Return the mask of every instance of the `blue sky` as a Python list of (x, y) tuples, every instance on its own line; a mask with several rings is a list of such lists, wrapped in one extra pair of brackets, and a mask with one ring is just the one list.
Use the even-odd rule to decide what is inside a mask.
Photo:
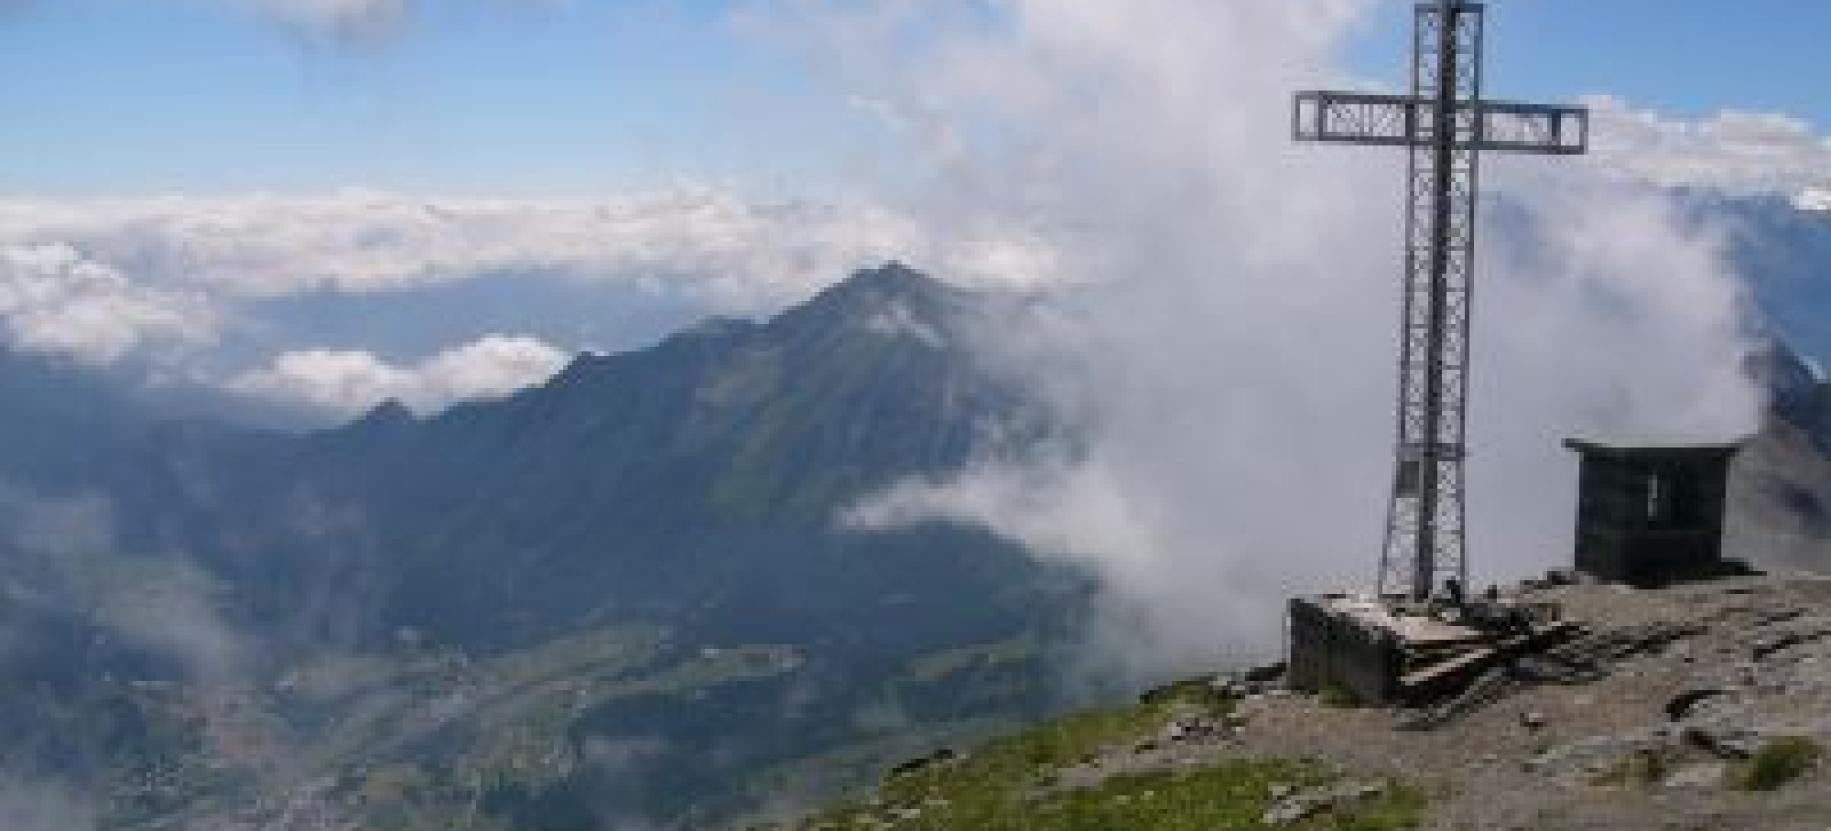
[[(1831, 27), (1831, 4), (1793, 0), (1495, 0), (1489, 3), (1489, 86), (1494, 94), (1512, 98), (1563, 98), (1578, 94), (1604, 92), (1675, 115), (1698, 117), (1726, 108), (1786, 112), (1822, 126), (1831, 122), (1831, 101), (1822, 80), (1831, 70), (1831, 54), (1823, 48)], [(1389, 66), (1392, 78), (1402, 75), (1410, 3), (1388, 3), (1354, 54), (1354, 63), (1371, 73)]]
[[(197, 0), (15, 0), (0, 19), (0, 104), (8, 116), (0, 138), (0, 192), (37, 194), (313, 190), (352, 185), (447, 192), (572, 192), (663, 183), (671, 176), (792, 181), (828, 173), (835, 138), (861, 122), (816, 102), (794, 63), (730, 24), (734, 3), (717, 0), (452, 0), (421, 4), (415, 18), (391, 34), (345, 42), (280, 25), (243, 4)], [(1674, 115), (1699, 116), (1729, 107), (1782, 112), (1831, 124), (1831, 106), (1817, 82), (1828, 71), (1821, 38), (1831, 30), (1831, 4), (1779, 0), (1503, 0), (1492, 4), (1490, 89), (1497, 95), (1555, 100), (1600, 91)], [(1390, 2), (1368, 24), (1349, 57), (1352, 68), (1371, 77), (1401, 78), (1409, 3)]]
[[(760, 115), (806, 104), (795, 77), (734, 36), (724, 4), (708, 2), (594, 2), (535, 4), (461, 0), (430, 4), (393, 34), (346, 42), (278, 25), (243, 6), (188, 0), (27, 0), (0, 24), (0, 107), (10, 114), (0, 151), (20, 162), (0, 171), (0, 188), (38, 192), (230, 191), (248, 188), (309, 189), (352, 184), (447, 191), (555, 191), (641, 182), (677, 169), (715, 174), (755, 169), (759, 144), (771, 148), (770, 164), (791, 172), (805, 160), (793, 152), (820, 124)], [(733, 125), (769, 125), (761, 135), (733, 136)]]
[[(1294, 151), (1275, 116), (1264, 131), (1213, 129), (1233, 114), (1206, 110), (1237, 89), (1271, 110), (1301, 77), (1286, 58), (1314, 48), (1303, 3), (1325, 13), (1324, 0), (1048, 0), (734, 0), (0, 0), (0, 344), (101, 364), (136, 362), (170, 376), (346, 417), (389, 396), (427, 409), (540, 381), (575, 351), (633, 349), (705, 314), (765, 315), (862, 267), (900, 258), (962, 282), (1041, 284), (1114, 253), (1215, 242), (1223, 221), (1172, 241), (1147, 239), (1156, 225), (1215, 207), (1195, 195), (1290, 193), (1289, 176), (1262, 182), (1258, 161)], [(1600, 107), (1593, 170), (1651, 185), (1795, 198), (1831, 212), (1831, 105), (1817, 98), (1831, 5), (1784, 0), (1495, 0), (1491, 5), (1489, 94), (1557, 102), (1602, 92), (1626, 104)], [(1342, 69), (1354, 79), (1404, 80), (1411, 4), (1383, 0), (1353, 34)], [(352, 10), (407, 11), (394, 26), (323, 26)], [(848, 14), (899, 8), (923, 13), (878, 32)], [(1033, 40), (985, 30), (1002, 8), (1019, 8)], [(1315, 153), (1314, 177), (1332, 191), (1348, 155)], [(1075, 259), (1062, 244), (1132, 228)], [(1369, 212), (1353, 229), (1393, 232)], [(801, 1), (820, 9), (804, 17), (781, 12)], [(1726, 109), (1801, 117), (1726, 116)]]

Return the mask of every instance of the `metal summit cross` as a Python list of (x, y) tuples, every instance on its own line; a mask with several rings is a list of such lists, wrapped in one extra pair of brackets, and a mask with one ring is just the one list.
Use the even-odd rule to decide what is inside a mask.
[(1411, 96), (1318, 91), (1297, 94), (1293, 129), (1297, 140), (1410, 148), (1409, 196), (1395, 473), (1380, 568), (1380, 594), (1427, 601), (1449, 578), (1467, 586), (1464, 471), (1474, 237), (1479, 156), (1487, 151), (1576, 156), (1587, 151), (1589, 118), (1585, 109), (1483, 100), (1481, 95), (1484, 4), (1462, 0), (1432, 0), (1417, 5)]

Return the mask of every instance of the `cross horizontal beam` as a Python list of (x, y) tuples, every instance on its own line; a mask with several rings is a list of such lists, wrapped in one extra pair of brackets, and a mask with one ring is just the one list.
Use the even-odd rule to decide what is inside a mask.
[[(1331, 91), (1299, 92), (1293, 118), (1293, 132), (1296, 140), (1386, 146), (1423, 147), (1435, 144), (1437, 101), (1413, 96)], [(1472, 150), (1550, 155), (1581, 155), (1588, 151), (1589, 114), (1586, 108), (1501, 101), (1481, 100), (1460, 102), (1450, 122), (1455, 125), (1457, 147)]]

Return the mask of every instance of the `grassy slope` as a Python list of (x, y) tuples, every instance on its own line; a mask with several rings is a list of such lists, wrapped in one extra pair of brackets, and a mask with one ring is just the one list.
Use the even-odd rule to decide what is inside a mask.
[[(1210, 767), (1120, 775), (1083, 789), (1060, 786), (1061, 772), (1096, 756), (1158, 734), (1171, 719), (1188, 714), (1223, 715), (1232, 704), (1199, 682), (1189, 682), (1133, 707), (1086, 712), (1052, 720), (1025, 732), (994, 740), (961, 758), (940, 761), (885, 777), (874, 800), (835, 807), (790, 826), (796, 831), (820, 831), (867, 828), (936, 831), (1214, 831), (1263, 828), (1262, 818), (1278, 785), (1305, 787), (1327, 783), (1337, 776), (1322, 764), (1306, 760), (1238, 760)], [(1350, 812), (1325, 814), (1288, 828), (1379, 831), (1415, 827), (1423, 808), (1422, 796), (1402, 786)]]

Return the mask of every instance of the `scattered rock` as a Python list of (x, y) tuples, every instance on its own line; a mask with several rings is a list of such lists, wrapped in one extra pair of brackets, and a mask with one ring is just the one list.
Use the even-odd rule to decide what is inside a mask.
[(1683, 734), (1686, 741), (1721, 759), (1732, 760), (1742, 760), (1750, 758), (1763, 747), (1764, 739), (1759, 732), (1748, 728), (1718, 724), (1696, 724), (1688, 726)]
[(1278, 798), (1274, 792), (1275, 803), (1262, 816), (1262, 824), (1280, 826), (1300, 822), (1323, 813), (1336, 811), (1382, 795), (1386, 792), (1386, 785), (1381, 782), (1351, 781), (1294, 792)]
[(1529, 730), (1536, 731), (1541, 729), (1546, 726), (1546, 718), (1542, 713), (1536, 712), (1526, 712), (1521, 714), (1520, 718), (1520, 722), (1522, 726)]
[(1812, 619), (1808, 625), (1797, 626), (1786, 631), (1770, 634), (1757, 639), (1752, 645), (1751, 654), (1755, 661), (1763, 661), (1777, 653), (1794, 647), (1831, 637), (1831, 625), (1827, 625), (1822, 619)]
[(1212, 690), (1225, 697), (1237, 699), (1245, 698), (1255, 693), (1258, 686), (1233, 677), (1221, 676), (1211, 681), (1210, 685)]
[(1796, 620), (1806, 615), (1806, 610), (1798, 607), (1784, 609), (1764, 612), (1760, 613), (1754, 622), (1754, 627), (1764, 627)]
[(1700, 704), (1711, 699), (1729, 694), (1727, 690), (1715, 688), (1699, 688), (1685, 691), (1672, 698), (1665, 707), (1665, 712), (1671, 721), (1682, 721), (1692, 716)]
[(1707, 762), (1688, 765), (1679, 768), (1666, 777), (1662, 783), (1663, 787), (1670, 789), (1706, 789), (1718, 787), (1727, 776), (1728, 766), (1722, 762)]
[(1173, 743), (1211, 740), (1222, 735), (1223, 729), (1221, 724), (1212, 719), (1199, 716), (1187, 716), (1170, 720), (1159, 736), (1165, 743)]
[(1548, 750), (1526, 761), (1524, 769), (1567, 784), (1593, 781), (1609, 775), (1619, 769), (1624, 760), (1639, 754), (1655, 753), (1668, 746), (1669, 740), (1655, 730), (1619, 736), (1592, 736)]
[(900, 763), (890, 770), (890, 776), (898, 776), (912, 774), (929, 768), (952, 763), (957, 760), (958, 754), (953, 750), (946, 747), (929, 755), (913, 759)]

